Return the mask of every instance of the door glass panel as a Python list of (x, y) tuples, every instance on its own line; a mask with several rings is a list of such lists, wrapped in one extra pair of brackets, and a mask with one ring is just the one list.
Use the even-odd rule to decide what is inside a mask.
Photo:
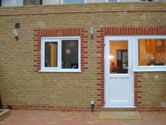
[(122, 73), (124, 74), (128, 73), (128, 41), (110, 41), (110, 57), (109, 55), (110, 62), (109, 60), (110, 64), (110, 74), (118, 74)]

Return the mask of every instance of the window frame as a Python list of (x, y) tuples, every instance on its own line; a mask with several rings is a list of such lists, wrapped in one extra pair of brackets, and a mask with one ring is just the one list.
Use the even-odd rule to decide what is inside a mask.
[(140, 71), (141, 72), (153, 72), (162, 71), (166, 71), (166, 65), (162, 66), (139, 66), (139, 49), (138, 40), (141, 39), (166, 39), (166, 35), (146, 35), (142, 36), (135, 36), (133, 39), (133, 48), (136, 50), (133, 50), (135, 56), (133, 58), (134, 69), (132, 69), (136, 72)]
[[(41, 40), (41, 68), (40, 72), (81, 72), (81, 45), (80, 36), (76, 36), (72, 37), (42, 37)], [(64, 40), (78, 40), (78, 69), (65, 69), (67, 68), (63, 69), (62, 66), (62, 41)], [(57, 42), (58, 44), (58, 49), (57, 53), (58, 51), (57, 57), (58, 55), (58, 59), (57, 63), (58, 63), (57, 67), (45, 67), (45, 43), (47, 42)]]

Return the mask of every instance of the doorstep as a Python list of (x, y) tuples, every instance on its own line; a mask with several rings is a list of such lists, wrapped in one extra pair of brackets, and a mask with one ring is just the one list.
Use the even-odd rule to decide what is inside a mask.
[(4, 119), (10, 114), (10, 110), (8, 109), (0, 109), (0, 121)]

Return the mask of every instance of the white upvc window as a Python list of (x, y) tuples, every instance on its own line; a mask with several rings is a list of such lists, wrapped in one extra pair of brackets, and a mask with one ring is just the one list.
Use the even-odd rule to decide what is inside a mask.
[(134, 68), (135, 66), (134, 70), (137, 71), (166, 71), (166, 36), (164, 35), (162, 36), (137, 36), (133, 38), (134, 42), (133, 46), (135, 54), (134, 59)]
[(2, 0), (2, 5), (3, 7), (14, 6), (23, 6), (23, 0)]
[(80, 37), (42, 37), (41, 42), (41, 72), (81, 72), (80, 57)]

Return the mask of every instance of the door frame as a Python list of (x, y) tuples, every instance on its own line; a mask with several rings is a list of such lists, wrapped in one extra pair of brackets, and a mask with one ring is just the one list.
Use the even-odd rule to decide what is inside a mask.
[[(104, 95), (105, 103), (104, 108), (135, 108), (134, 103), (134, 75), (133, 68), (134, 70), (133, 63), (133, 48), (134, 46), (133, 41), (134, 43), (133, 38), (132, 36), (105, 36), (104, 39), (104, 45), (105, 43), (104, 52), (104, 72), (105, 70), (104, 78), (105, 82), (104, 83)], [(130, 75), (131, 79), (132, 84), (131, 82), (132, 87), (131, 92), (132, 90), (132, 101), (131, 99), (132, 105), (128, 106), (110, 106), (108, 103), (110, 99), (109, 92), (110, 92), (109, 88), (110, 88), (109, 80), (110, 74), (109, 71), (110, 67), (108, 59), (110, 57), (108, 57), (110, 46), (109, 41), (111, 40), (123, 40), (123, 41), (127, 40), (128, 42), (128, 57), (130, 61), (130, 63), (128, 62), (130, 66), (129, 71), (130, 69), (129, 73), (131, 74), (124, 74), (122, 75), (121, 73), (121, 77), (129, 77)], [(114, 77), (118, 77), (118, 75), (117, 74), (113, 74), (110, 76)], [(109, 70), (106, 70), (107, 69)]]

